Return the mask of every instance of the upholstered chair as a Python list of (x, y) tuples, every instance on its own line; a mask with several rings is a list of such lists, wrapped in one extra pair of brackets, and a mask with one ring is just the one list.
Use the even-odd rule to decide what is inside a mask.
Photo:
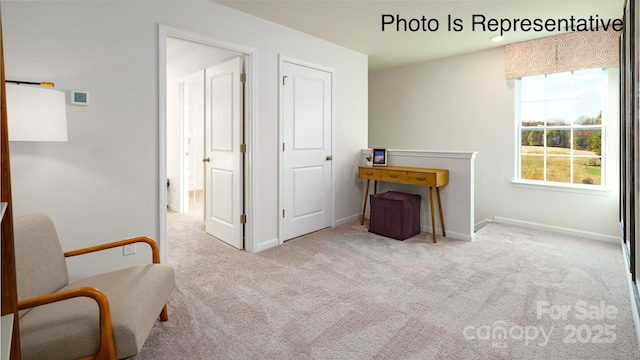
[[(22, 359), (78, 359), (83, 358), (106, 359), (120, 359), (138, 354), (157, 319), (168, 320), (166, 303), (175, 285), (173, 268), (159, 263), (158, 247), (154, 241), (146, 237), (140, 237), (63, 253), (54, 224), (48, 216), (41, 214), (32, 214), (16, 218), (14, 222), (14, 228), (20, 336)], [(66, 258), (136, 242), (148, 244), (152, 249), (153, 262), (116, 270), (70, 283)]]

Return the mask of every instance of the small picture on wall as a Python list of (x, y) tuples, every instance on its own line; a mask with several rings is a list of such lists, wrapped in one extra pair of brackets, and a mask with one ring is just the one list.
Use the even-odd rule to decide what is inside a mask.
[(386, 149), (373, 149), (373, 165), (376, 166), (386, 166), (387, 164), (387, 153)]

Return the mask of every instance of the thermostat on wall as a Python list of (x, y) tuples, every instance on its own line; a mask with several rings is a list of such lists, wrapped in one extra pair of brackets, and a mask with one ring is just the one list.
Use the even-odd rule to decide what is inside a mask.
[(74, 105), (89, 105), (89, 92), (85, 91), (72, 90), (71, 93), (70, 99), (70, 103)]

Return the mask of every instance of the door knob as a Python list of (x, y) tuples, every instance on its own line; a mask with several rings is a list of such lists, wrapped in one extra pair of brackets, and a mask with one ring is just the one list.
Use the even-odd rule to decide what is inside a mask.
[(203, 157), (202, 161), (207, 163), (210, 162), (210, 158), (208, 157), (204, 158)]
[(327, 161), (331, 161), (333, 159), (331, 155), (327, 155), (326, 158)]

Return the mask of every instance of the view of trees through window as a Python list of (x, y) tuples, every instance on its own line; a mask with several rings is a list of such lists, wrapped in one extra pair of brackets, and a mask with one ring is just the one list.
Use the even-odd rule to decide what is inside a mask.
[(520, 162), (520, 179), (577, 184), (603, 185), (603, 163), (602, 159), (603, 143), (603, 111), (605, 95), (605, 72), (601, 68), (577, 71), (528, 77), (519, 80), (519, 117), (518, 121), (520, 142), (519, 156)]

